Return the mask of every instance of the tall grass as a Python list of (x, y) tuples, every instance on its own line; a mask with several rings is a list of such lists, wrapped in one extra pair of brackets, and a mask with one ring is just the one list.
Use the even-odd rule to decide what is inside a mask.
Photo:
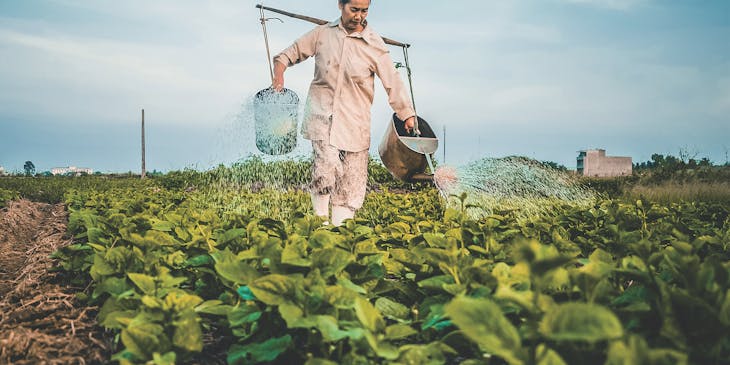
[(643, 198), (660, 203), (668, 203), (686, 201), (693, 201), (716, 202), (726, 204), (730, 204), (730, 181), (726, 182), (703, 182), (699, 181), (689, 182), (679, 182), (670, 181), (655, 185), (635, 185), (623, 193), (626, 198), (633, 199)]

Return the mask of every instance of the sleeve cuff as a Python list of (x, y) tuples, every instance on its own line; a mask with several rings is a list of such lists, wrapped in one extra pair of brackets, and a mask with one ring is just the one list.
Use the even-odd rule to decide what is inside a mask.
[(286, 66), (287, 67), (289, 67), (292, 63), (286, 55), (282, 53), (283, 54), (276, 55), (273, 59), (274, 62), (277, 62), (282, 64)]
[(404, 121), (407, 119), (416, 115), (415, 111), (411, 108), (404, 108), (397, 111), (395, 111), (396, 115), (400, 120)]

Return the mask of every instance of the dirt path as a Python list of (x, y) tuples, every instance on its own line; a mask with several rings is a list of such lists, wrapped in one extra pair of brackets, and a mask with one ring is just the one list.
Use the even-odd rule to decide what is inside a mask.
[(55, 264), (49, 255), (58, 248), (69, 244), (71, 239), (64, 237), (68, 215), (62, 205), (50, 205), (23, 200), (12, 202), (0, 212), (0, 364), (90, 364), (101, 363), (110, 358), (108, 334), (96, 325), (95, 317), (97, 308), (89, 307), (77, 301), (73, 293), (81, 289), (59, 284), (59, 277), (48, 270)]

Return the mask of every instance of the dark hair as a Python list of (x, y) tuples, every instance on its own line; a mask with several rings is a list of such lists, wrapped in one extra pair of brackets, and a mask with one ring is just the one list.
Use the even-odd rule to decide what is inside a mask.
[[(345, 5), (349, 3), (352, 0), (338, 0), (341, 5)], [(372, 0), (369, 1), (372, 2)]]

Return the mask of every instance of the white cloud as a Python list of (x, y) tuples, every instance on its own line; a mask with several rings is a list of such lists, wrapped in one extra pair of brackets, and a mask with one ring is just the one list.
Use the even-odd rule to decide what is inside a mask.
[[(268, 76), (251, 70), (265, 67), (263, 44), (256, 33), (237, 31), (224, 21), (214, 21), (231, 15), (213, 6), (212, 19), (196, 21), (202, 26), (194, 31), (195, 37), (183, 37), (183, 42), (168, 42), (153, 35), (142, 41), (82, 34), (58, 24), (4, 18), (0, 21), (0, 78), (7, 87), (0, 91), (0, 109), (10, 109), (16, 102), (24, 112), (42, 112), (60, 119), (84, 116), (99, 120), (115, 120), (126, 112), (146, 105), (164, 112), (164, 120), (172, 122), (193, 123), (218, 117), (219, 113), (229, 113), (245, 97), (244, 93), (267, 82)], [(182, 14), (172, 12), (169, 21)], [(156, 8), (161, 13), (165, 13), (164, 9)]]

